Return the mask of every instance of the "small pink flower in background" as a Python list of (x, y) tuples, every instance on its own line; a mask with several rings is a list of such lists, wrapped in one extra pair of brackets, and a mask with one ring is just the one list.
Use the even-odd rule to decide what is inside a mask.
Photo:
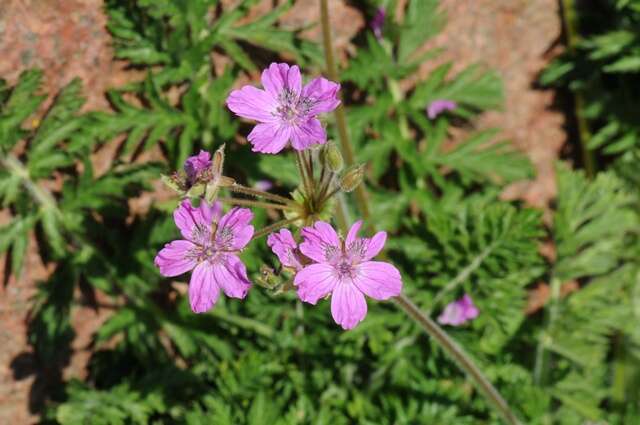
[(437, 319), (440, 324), (446, 325), (459, 326), (469, 321), (474, 319), (479, 315), (479, 311), (469, 295), (465, 294), (462, 298), (451, 303), (446, 306), (441, 315)]
[(303, 241), (300, 245), (300, 251), (316, 263), (308, 265), (296, 274), (294, 281), (300, 300), (316, 305), (319, 299), (331, 294), (331, 310), (334, 320), (345, 329), (351, 329), (365, 318), (367, 311), (366, 295), (377, 300), (386, 300), (400, 294), (402, 287), (400, 272), (392, 265), (386, 262), (370, 261), (383, 249), (386, 239), (386, 232), (379, 232), (370, 239), (356, 237), (362, 223), (358, 221), (351, 227), (345, 240), (341, 239), (333, 228), (327, 222), (317, 221), (313, 227), (305, 227), (302, 231)]
[(282, 265), (299, 271), (303, 268), (298, 255), (296, 252), (297, 244), (293, 237), (292, 233), (287, 229), (281, 229), (281, 231), (270, 234), (267, 240), (267, 244), (278, 257)]
[(384, 26), (386, 15), (386, 11), (384, 7), (379, 7), (375, 14), (370, 22), (370, 26), (376, 37), (379, 41), (382, 37), (382, 30)]
[(239, 116), (259, 122), (247, 137), (253, 147), (252, 151), (273, 154), (280, 152), (290, 142), (294, 149), (303, 150), (315, 144), (322, 144), (326, 142), (326, 132), (317, 118), (318, 114), (332, 111), (340, 104), (337, 95), (340, 85), (323, 78), (315, 78), (303, 87), (299, 68), (285, 63), (273, 63), (262, 72), (261, 80), (265, 90), (250, 86), (245, 86), (238, 90), (233, 90), (227, 99), (227, 107)]
[(174, 220), (184, 239), (171, 241), (158, 253), (154, 261), (163, 276), (172, 277), (193, 270), (189, 285), (189, 296), (191, 308), (195, 313), (203, 313), (212, 308), (219, 298), (221, 288), (227, 296), (241, 299), (245, 297), (251, 285), (244, 265), (237, 255), (250, 241), (254, 232), (253, 226), (249, 224), (253, 217), (250, 210), (243, 208), (234, 208), (221, 217), (221, 203), (209, 205), (203, 200), (198, 208), (194, 208), (189, 200), (184, 200), (174, 212)]
[(457, 103), (455, 101), (440, 99), (442, 100), (436, 100), (430, 103), (427, 109), (427, 114), (430, 119), (434, 119), (440, 114), (446, 111), (452, 111), (457, 107)]
[(184, 165), (184, 169), (187, 175), (189, 183), (193, 184), (198, 177), (204, 172), (210, 168), (212, 164), (211, 157), (210, 153), (203, 150), (201, 150), (198, 155), (191, 156), (185, 161)]
[(271, 181), (267, 180), (259, 180), (255, 182), (254, 187), (255, 189), (263, 191), (268, 191), (272, 189), (273, 188), (273, 184)]

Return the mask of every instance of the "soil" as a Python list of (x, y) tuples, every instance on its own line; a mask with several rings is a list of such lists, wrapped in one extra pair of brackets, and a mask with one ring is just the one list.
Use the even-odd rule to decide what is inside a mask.
[[(457, 69), (478, 61), (498, 71), (503, 78), (505, 91), (505, 109), (483, 115), (478, 122), (478, 127), (501, 127), (503, 135), (529, 156), (537, 169), (537, 179), (512, 185), (504, 193), (505, 198), (520, 198), (534, 206), (545, 207), (555, 194), (553, 165), (566, 138), (563, 113), (554, 109), (554, 92), (535, 88), (538, 74), (556, 53), (561, 32), (556, 0), (441, 0), (449, 19), (445, 31), (425, 48), (436, 46), (447, 48), (442, 60), (453, 60)], [(114, 61), (101, 0), (3, 0), (0, 15), (0, 76), (14, 83), (22, 70), (38, 66), (45, 71), (43, 92), (53, 94), (75, 77), (80, 77), (87, 88), (85, 109), (105, 109), (109, 107), (103, 95), (106, 89), (140, 77), (135, 72), (126, 70), (126, 64)], [(0, 352), (0, 424), (26, 424), (36, 422), (39, 398), (47, 380), (36, 370), (26, 338), (27, 321), (37, 283), (48, 276), (52, 268), (42, 263), (32, 239), (23, 274), (18, 277), (6, 275), (4, 260), (0, 262), (0, 346), (5, 347)], [(64, 371), (64, 378), (84, 377), (90, 337), (108, 315), (104, 311), (78, 305), (72, 314), (76, 335), (70, 360)], [(332, 0), (330, 4), (335, 38), (340, 57), (344, 58), (352, 50), (351, 39), (366, 23), (362, 13), (349, 2)], [(298, 27), (316, 20), (318, 9), (317, 0), (299, 0), (282, 20), (283, 25)], [(306, 31), (308, 38), (319, 39), (319, 28), (315, 26)], [(10, 212), (0, 210), (0, 226), (10, 221)], [(274, 2), (266, 0), (257, 6), (255, 14), (267, 9)], [(110, 153), (93, 159), (104, 168)], [(423, 78), (433, 64), (427, 64), (416, 77)]]

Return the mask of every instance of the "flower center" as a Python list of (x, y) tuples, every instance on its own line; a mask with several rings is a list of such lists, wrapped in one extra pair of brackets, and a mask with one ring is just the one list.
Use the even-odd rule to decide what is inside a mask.
[(296, 124), (304, 118), (308, 111), (309, 107), (309, 103), (308, 99), (302, 98), (292, 91), (285, 89), (280, 95), (278, 99), (278, 106), (276, 110), (277, 114), (281, 120), (289, 124)]
[(355, 269), (353, 264), (344, 259), (334, 267), (338, 274), (339, 278), (343, 279), (346, 278), (351, 278), (351, 279), (355, 278)]

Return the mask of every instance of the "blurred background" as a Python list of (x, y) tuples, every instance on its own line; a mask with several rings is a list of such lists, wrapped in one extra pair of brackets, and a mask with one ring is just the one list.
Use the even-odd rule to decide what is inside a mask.
[[(328, 321), (326, 309), (304, 316), (292, 297), (254, 296), (245, 307), (223, 302), (208, 318), (192, 318), (184, 302), (185, 284), (160, 278), (151, 263), (155, 250), (175, 234), (169, 214), (177, 198), (158, 181), (159, 173), (178, 168), (187, 155), (227, 142), (229, 167), (250, 184), (269, 179), (282, 194), (292, 188), (291, 168), (276, 158), (261, 158), (253, 170), (245, 139), (248, 127), (232, 118), (222, 104), (231, 88), (258, 83), (259, 70), (275, 59), (299, 63), (309, 76), (324, 72), (318, 0), (283, 1), (3, 0), (0, 5), (0, 63), (3, 151), (25, 164), (32, 181), (54, 197), (54, 213), (30, 199), (27, 184), (19, 181), (13, 193), (7, 173), (0, 216), (0, 278), (0, 423), (404, 423), (500, 423), (452, 364), (389, 306), (375, 307), (359, 331), (345, 337)], [(496, 317), (456, 332), (527, 423), (639, 423), (636, 347), (633, 332), (613, 324), (595, 338), (604, 345), (594, 356), (598, 395), (574, 395), (589, 380), (572, 380), (591, 365), (567, 366), (576, 356), (556, 360), (564, 376), (532, 377), (539, 329), (547, 325), (552, 279), (560, 280), (563, 297), (610, 275), (630, 286), (618, 287), (620, 310), (602, 316), (601, 323), (633, 321), (630, 294), (635, 292), (636, 221), (625, 214), (636, 207), (637, 101), (640, 65), (640, 2), (633, 0), (485, 0), (365, 1), (329, 0), (331, 21), (350, 127), (359, 158), (367, 163), (375, 211), (390, 232), (404, 238), (389, 247), (425, 308), (483, 247), (448, 248), (444, 229), (432, 237), (419, 230), (431, 212), (446, 221), (462, 198), (470, 210), (482, 210), (489, 202), (505, 203), (497, 217), (532, 213), (538, 230), (524, 230), (513, 250), (531, 253), (499, 272), (492, 264), (463, 276), (463, 289), (481, 298), (485, 290), (517, 301), (485, 301), (480, 310)], [(588, 237), (609, 241), (581, 263), (563, 276), (558, 256), (574, 257), (588, 249), (573, 240), (559, 255), (558, 246), (579, 229), (564, 228), (559, 214), (576, 215), (571, 209), (558, 210), (558, 174), (581, 168), (582, 174), (564, 178), (578, 193), (594, 191), (590, 205), (620, 190), (632, 193), (635, 200), (607, 201), (625, 216), (610, 215), (608, 223), (624, 226), (614, 237), (604, 231)], [(406, 146), (392, 144), (403, 132), (385, 124), (406, 116), (419, 153), (435, 139), (444, 152), (422, 171), (406, 157)], [(454, 99), (460, 108), (432, 121), (424, 109), (435, 99)], [(590, 189), (588, 180), (610, 169), (623, 182)], [(263, 246), (246, 253), (256, 264), (273, 262)], [(399, 244), (416, 240), (439, 247), (408, 253)], [(381, 37), (375, 37), (371, 22), (382, 7), (386, 15)], [(324, 328), (299, 350), (294, 340), (314, 332), (314, 326)], [(404, 181), (424, 178), (434, 197), (417, 194), (430, 190)], [(473, 230), (451, 233), (452, 241), (472, 238)], [(39, 132), (55, 104), (62, 105), (39, 137)], [(519, 291), (491, 285), (497, 278), (512, 283)], [(12, 102), (6, 96), (19, 84), (24, 92)], [(344, 348), (326, 348), (339, 334)], [(492, 140), (497, 142), (480, 155), (474, 150)], [(589, 212), (585, 221), (609, 211), (604, 208)], [(403, 93), (400, 99), (388, 96), (391, 86)], [(606, 250), (617, 254), (604, 260), (598, 255)], [(381, 201), (392, 193), (393, 208)], [(421, 266), (420, 257), (435, 266)], [(414, 221), (403, 221), (407, 211)]]

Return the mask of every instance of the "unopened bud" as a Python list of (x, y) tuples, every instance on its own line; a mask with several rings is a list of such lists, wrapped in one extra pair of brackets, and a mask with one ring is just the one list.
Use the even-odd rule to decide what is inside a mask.
[(350, 192), (357, 188), (363, 180), (364, 176), (364, 163), (359, 165), (355, 165), (346, 170), (340, 181), (340, 189), (344, 192)]
[(337, 173), (341, 171), (344, 165), (344, 162), (341, 154), (335, 143), (329, 142), (323, 151), (323, 162), (326, 167), (332, 172)]

